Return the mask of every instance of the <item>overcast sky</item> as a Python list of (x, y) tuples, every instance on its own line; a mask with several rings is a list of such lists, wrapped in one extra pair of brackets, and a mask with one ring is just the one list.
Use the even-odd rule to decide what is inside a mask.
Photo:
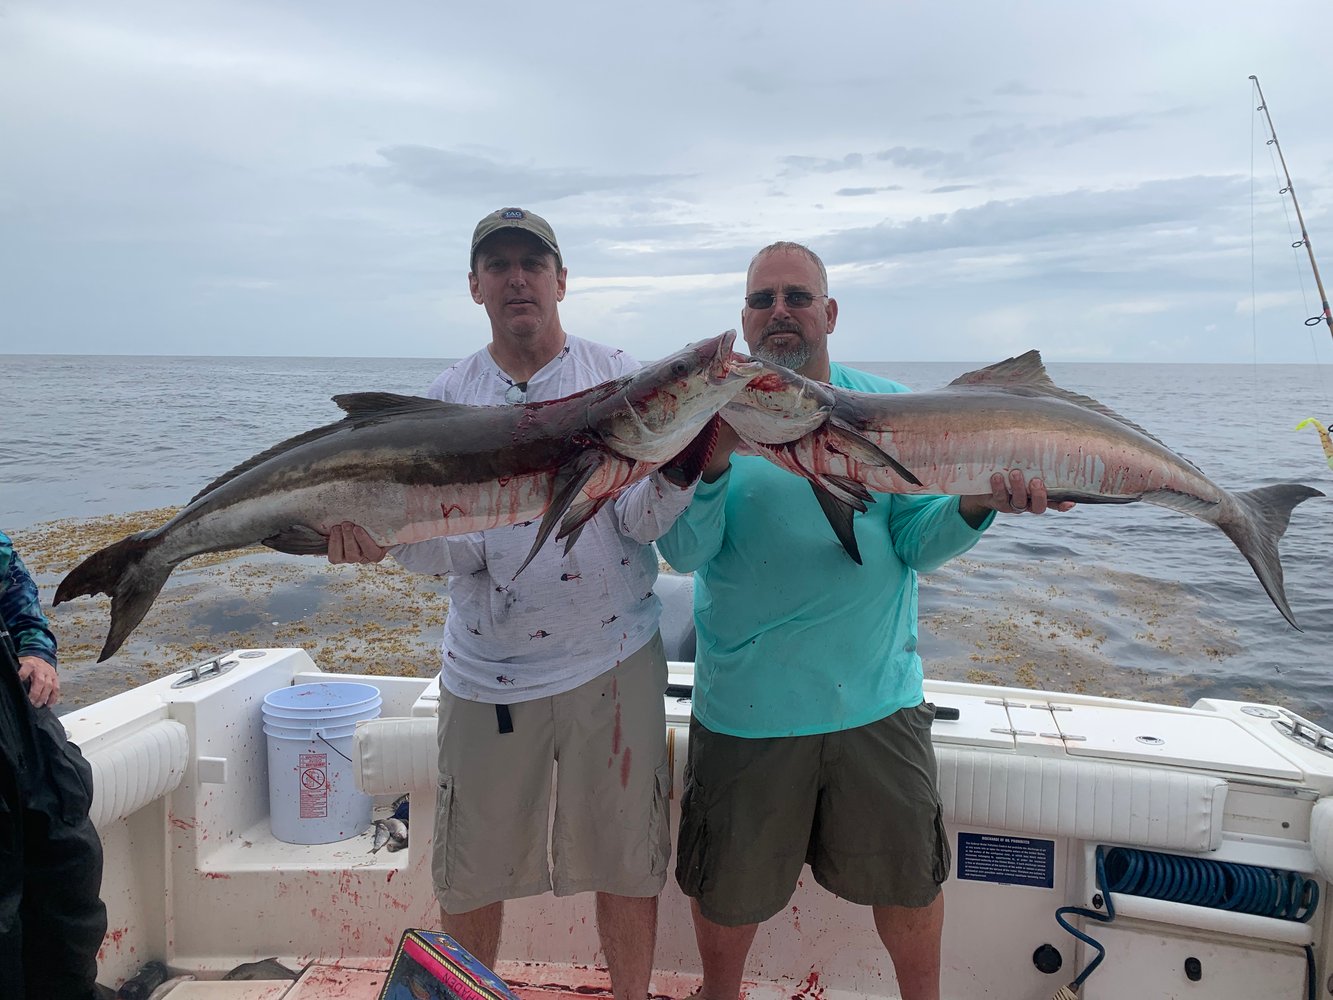
[(824, 257), (841, 311), (832, 353), (844, 361), (987, 361), (1036, 347), (1050, 360), (1309, 362), (1333, 359), (1328, 329), (1301, 325), (1319, 307), (1307, 261), (1297, 254), (1249, 73), (1263, 85), (1317, 254), (1333, 276), (1333, 2), (941, 1), (927, 3), (754, 0), (723, 2), (244, 2), (8, 0), (0, 19), (0, 352), (459, 357), (489, 339), (485, 313), (466, 294), (467, 243), (476, 220), (497, 207), (520, 204), (552, 221), (570, 269), (565, 328), (652, 359), (738, 323), (745, 268), (754, 251), (772, 239), (799, 239)]

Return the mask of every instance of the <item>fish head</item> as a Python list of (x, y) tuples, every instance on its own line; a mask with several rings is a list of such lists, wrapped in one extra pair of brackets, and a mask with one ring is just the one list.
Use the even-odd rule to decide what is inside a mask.
[(745, 386), (722, 411), (722, 417), (744, 438), (752, 442), (778, 444), (794, 441), (823, 425), (834, 408), (835, 396), (830, 387), (784, 367), (767, 361), (759, 361), (763, 373), (750, 379)]
[(747, 382), (763, 371), (761, 363), (732, 352), (736, 331), (729, 331), (712, 338), (695, 343), (676, 353), (640, 368), (600, 413), (592, 416), (603, 441), (619, 454), (637, 461), (663, 463), (678, 454), (693, 440), (719, 410), (744, 389)]

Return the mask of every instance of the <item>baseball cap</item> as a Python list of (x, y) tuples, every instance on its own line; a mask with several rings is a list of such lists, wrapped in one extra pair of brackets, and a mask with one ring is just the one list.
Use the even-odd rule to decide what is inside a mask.
[(472, 237), (469, 263), (470, 269), (474, 264), (477, 251), (480, 244), (491, 235), (506, 229), (514, 229), (524, 231), (535, 235), (545, 247), (556, 256), (558, 267), (563, 267), (563, 262), (553, 229), (547, 221), (534, 213), (518, 208), (511, 207), (500, 209), (486, 216), (477, 224)]

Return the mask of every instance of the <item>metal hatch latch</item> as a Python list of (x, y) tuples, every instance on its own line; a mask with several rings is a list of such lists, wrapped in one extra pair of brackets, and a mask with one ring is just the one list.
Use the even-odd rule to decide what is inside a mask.
[(178, 678), (170, 685), (174, 689), (185, 687), (220, 676), (238, 665), (238, 659), (220, 656), (194, 664), (178, 672)]

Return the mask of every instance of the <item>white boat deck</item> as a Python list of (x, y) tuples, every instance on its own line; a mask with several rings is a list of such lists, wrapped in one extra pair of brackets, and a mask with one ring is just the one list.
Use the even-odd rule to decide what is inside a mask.
[[(234, 982), (198, 980), (176, 984), (167, 995), (172, 1000), (376, 1000), (386, 978), (389, 958), (364, 960), (354, 964), (313, 963), (304, 970), (297, 981), (270, 981)], [(584, 1000), (613, 997), (605, 968), (537, 963), (501, 962), (497, 970), (520, 1000)], [(795, 987), (746, 981), (745, 993), (749, 1000), (841, 1000), (838, 991), (827, 992), (819, 986), (817, 974)], [(650, 1000), (680, 1000), (691, 995), (701, 984), (697, 976), (658, 973), (650, 984)]]
[[(435, 683), (416, 678), (323, 674), (301, 649), (236, 653), (229, 672), (177, 689), (167, 677), (63, 717), (95, 769), (94, 817), (108, 856), (103, 886), (112, 925), (100, 957), (103, 982), (114, 986), (151, 958), (199, 979), (176, 986), (168, 1000), (263, 998), (373, 1000), (403, 929), (438, 925), (430, 878), (430, 835), (435, 796)], [(959, 714), (934, 725), (945, 826), (954, 854), (954, 875), (946, 885), (943, 990), (948, 999), (1048, 1000), (1093, 954), (1054, 923), (1056, 907), (1094, 905), (1096, 848), (1121, 847), (1280, 869), (1315, 879), (1326, 901), (1333, 868), (1333, 751), (1307, 723), (1294, 739), (1280, 707), (1204, 701), (1190, 709), (1058, 693), (928, 681), (927, 698)], [(1223, 1000), (1304, 995), (1307, 945), (1313, 949), (1321, 983), (1328, 981), (1333, 935), (1325, 901), (1307, 923), (1116, 894), (1120, 916), (1113, 925), (1084, 924), (1108, 949), (1108, 958), (1082, 989), (1084, 1000), (1208, 995)], [(407, 850), (370, 854), (370, 832), (333, 844), (295, 845), (275, 839), (269, 827), (266, 746), (259, 715), (264, 694), (279, 687), (317, 680), (359, 680), (379, 687), (384, 703), (381, 719), (360, 724), (355, 741), (357, 783), (375, 797), (378, 815), (405, 792), (417, 821)], [(760, 927), (747, 969), (748, 1000), (896, 998), (894, 975), (865, 910), (834, 898), (805, 877), (786, 910)], [(610, 996), (588, 898), (547, 896), (509, 903), (498, 971), (525, 998)], [(698, 986), (698, 960), (687, 903), (669, 878), (661, 902), (653, 994), (683, 999)], [(678, 663), (667, 698), (673, 828), (688, 742), (690, 664)], [(303, 974), (298, 982), (218, 982), (229, 968), (272, 956)], [(1058, 952), (1061, 969), (1044, 972), (1033, 960), (1043, 948)], [(1199, 961), (1205, 977), (1196, 985), (1181, 969)]]

